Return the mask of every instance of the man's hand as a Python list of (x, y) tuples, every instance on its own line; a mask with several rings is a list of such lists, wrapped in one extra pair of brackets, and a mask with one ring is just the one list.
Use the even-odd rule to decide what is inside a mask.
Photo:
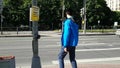
[(65, 49), (64, 47), (64, 51), (67, 52), (68, 52), (66, 47)]

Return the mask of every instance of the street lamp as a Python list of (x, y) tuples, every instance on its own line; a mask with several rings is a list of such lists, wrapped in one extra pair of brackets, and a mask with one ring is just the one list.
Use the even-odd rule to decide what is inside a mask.
[(84, 21), (83, 33), (84, 34), (86, 34), (86, 0), (83, 0), (84, 13), (84, 17), (83, 17), (84, 19), (83, 23)]
[(38, 36), (38, 27), (39, 13), (39, 8), (37, 6), (37, 0), (32, 0), (32, 9), (31, 13), (32, 27), (32, 31), (33, 35), (32, 46), (33, 52), (32, 63), (31, 68), (41, 68), (41, 64), (39, 55), (38, 54), (38, 40), (40, 36), (39, 34)]

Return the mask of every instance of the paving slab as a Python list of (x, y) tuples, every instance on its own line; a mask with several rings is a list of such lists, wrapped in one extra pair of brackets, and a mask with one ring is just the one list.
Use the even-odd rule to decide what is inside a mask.
[[(78, 66), (78, 68), (120, 68), (120, 64), (85, 64), (79, 63)], [(51, 65), (49, 66), (45, 65), (47, 66), (42, 66), (42, 68), (59, 68), (59, 65)], [(70, 64), (65, 64), (65, 68), (72, 68)]]

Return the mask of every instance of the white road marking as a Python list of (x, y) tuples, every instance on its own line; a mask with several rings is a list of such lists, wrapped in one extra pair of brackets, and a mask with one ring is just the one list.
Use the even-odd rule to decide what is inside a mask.
[(75, 50), (78, 52), (89, 51), (102, 51), (115, 50), (120, 50), (120, 48), (104, 48), (102, 49), (79, 49)]
[[(87, 59), (78, 59), (76, 60), (78, 64), (79, 63), (84, 63), (95, 62), (99, 62), (112, 61), (120, 61), (120, 57), (112, 57), (110, 58), (99, 58)], [(58, 64), (60, 62), (56, 61), (52, 61), (53, 64)], [(65, 63), (70, 63), (70, 61), (69, 60), (65, 60)]]
[(31, 68), (31, 66), (16, 66), (16, 68)]
[(89, 46), (87, 45), (91, 46), (100, 45), (106, 45), (106, 43), (80, 43), (77, 45), (82, 46)]
[[(77, 44), (79, 45), (77, 46), (97, 46), (95, 45), (99, 46), (97, 45), (103, 46), (101, 45), (106, 45), (111, 46), (106, 43), (98, 43), (92, 42), (94, 43), (89, 42), (91, 43), (82, 42)], [(57, 45), (61, 45), (61, 42), (56, 42)]]

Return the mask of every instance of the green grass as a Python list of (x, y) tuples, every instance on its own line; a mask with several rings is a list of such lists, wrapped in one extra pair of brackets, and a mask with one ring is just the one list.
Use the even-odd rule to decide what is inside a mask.
[[(113, 29), (91, 29), (93, 30), (87, 29), (86, 32), (106, 32), (104, 33), (109, 32), (115, 32), (117, 30)], [(83, 30), (78, 30), (81, 32), (83, 32)]]

